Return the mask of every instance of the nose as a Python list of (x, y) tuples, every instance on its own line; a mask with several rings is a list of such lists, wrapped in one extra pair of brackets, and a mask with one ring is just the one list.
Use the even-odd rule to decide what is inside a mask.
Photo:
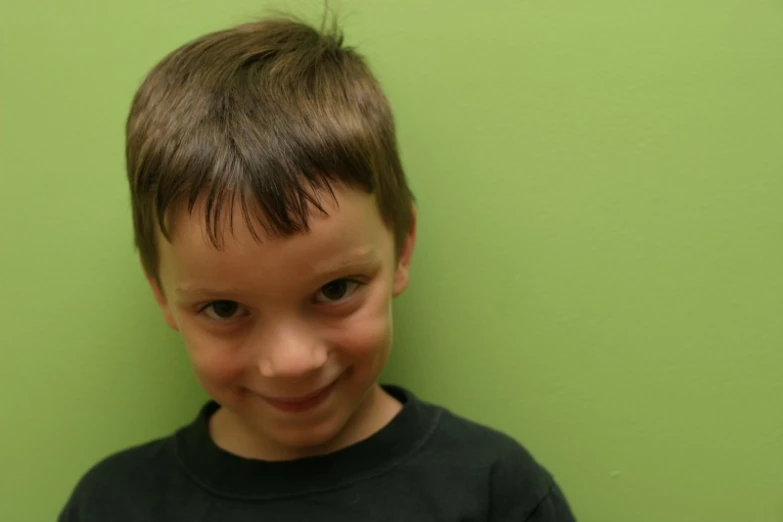
[(327, 359), (327, 351), (323, 343), (307, 329), (300, 327), (276, 328), (272, 335), (265, 336), (260, 341), (258, 361), (258, 368), (262, 376), (269, 378), (286, 378), (290, 379), (306, 376), (323, 367)]

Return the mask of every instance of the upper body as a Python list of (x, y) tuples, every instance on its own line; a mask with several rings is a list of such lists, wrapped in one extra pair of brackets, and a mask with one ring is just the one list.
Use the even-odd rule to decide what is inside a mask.
[(341, 519), (376, 520), (572, 520), (564, 501), (548, 475), (513, 441), (377, 384), (392, 349), (392, 300), (406, 289), (416, 235), (416, 212), (398, 152), (391, 110), (379, 84), (360, 55), (344, 45), (337, 31), (324, 32), (290, 19), (269, 19), (205, 35), (175, 50), (152, 69), (135, 95), (127, 125), (126, 154), (136, 244), (147, 279), (167, 324), (181, 334), (197, 380), (219, 408), (210, 405), (197, 422), (173, 437), (117, 455), (96, 467), (82, 482), (63, 514), (64, 520), (244, 520), (267, 514), (273, 520)]
[(421, 401), (404, 389), (389, 386), (386, 390), (403, 404), (403, 408), (391, 422), (368, 439), (328, 455), (278, 462), (244, 459), (221, 450), (209, 437), (208, 421), (218, 406), (210, 401), (195, 421), (170, 437), (121, 452), (99, 463), (83, 478), (60, 517), (60, 522), (162, 522), (193, 521), (246, 522), (251, 520), (294, 521), (312, 520), (349, 522), (386, 521), (447, 521), (573, 522), (573, 516), (555, 481), (522, 446), (503, 434), (455, 416), (448, 411)]

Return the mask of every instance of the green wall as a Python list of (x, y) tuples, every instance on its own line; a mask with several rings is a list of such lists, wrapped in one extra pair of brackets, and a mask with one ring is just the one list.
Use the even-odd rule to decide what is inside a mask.
[[(541, 1), (338, 1), (348, 35), (369, 57), (395, 106), (405, 164), (420, 202), (420, 239), (411, 289), (396, 303), (398, 342), (388, 375), (427, 398), (518, 436), (559, 478), (582, 522), (767, 522), (783, 520), (783, 60), (783, 4), (773, 0)], [(111, 451), (166, 433), (190, 419), (204, 397), (193, 380), (181, 344), (160, 320), (133, 254), (123, 163), (123, 123), (132, 93), (148, 68), (168, 50), (200, 33), (255, 16), (264, 2), (50, 0), (35, 2), (0, 3), (0, 327), (0, 403), (4, 416), (0, 437), (0, 521), (50, 521), (86, 467)]]

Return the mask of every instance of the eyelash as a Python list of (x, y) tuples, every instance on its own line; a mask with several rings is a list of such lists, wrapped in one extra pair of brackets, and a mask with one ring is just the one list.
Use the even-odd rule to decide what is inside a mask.
[[(360, 287), (364, 284), (363, 282), (354, 278), (338, 278), (322, 286), (316, 293), (316, 297), (314, 300), (316, 304), (331, 305), (339, 304), (345, 301), (355, 294)], [(318, 302), (316, 299), (323, 291), (323, 289), (327, 286), (338, 282), (342, 282), (350, 286), (348, 291), (347, 289), (345, 296), (335, 301)]]
[[(335, 301), (319, 302), (314, 299), (315, 304), (320, 305), (334, 305), (341, 304), (355, 294), (359, 288), (365, 285), (365, 282), (355, 278), (346, 277), (333, 280), (320, 287), (316, 293), (316, 297), (323, 292), (324, 287), (337, 282), (343, 282), (349, 285), (353, 285), (350, 291), (346, 291), (346, 296), (340, 299)], [(198, 309), (198, 313), (207, 315), (206, 312), (217, 303), (225, 303), (230, 302), (235, 304), (240, 311), (245, 308), (239, 303), (229, 299), (212, 300), (206, 303)], [(225, 318), (207, 317), (216, 322), (229, 322), (245, 314)]]

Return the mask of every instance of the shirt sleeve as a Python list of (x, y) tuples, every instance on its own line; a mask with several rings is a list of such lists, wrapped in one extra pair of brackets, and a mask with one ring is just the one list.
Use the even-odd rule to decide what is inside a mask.
[(57, 519), (57, 522), (81, 522), (82, 518), (79, 516), (78, 509), (76, 505), (75, 497), (73, 495), (67, 502), (61, 510)]
[(553, 482), (549, 492), (535, 508), (528, 518), (524, 522), (576, 522), (575, 518), (565, 497), (558, 485)]
[(563, 492), (546, 469), (539, 465), (526, 450), (515, 442), (509, 441), (492, 471), (490, 489), (489, 522), (577, 522)]

